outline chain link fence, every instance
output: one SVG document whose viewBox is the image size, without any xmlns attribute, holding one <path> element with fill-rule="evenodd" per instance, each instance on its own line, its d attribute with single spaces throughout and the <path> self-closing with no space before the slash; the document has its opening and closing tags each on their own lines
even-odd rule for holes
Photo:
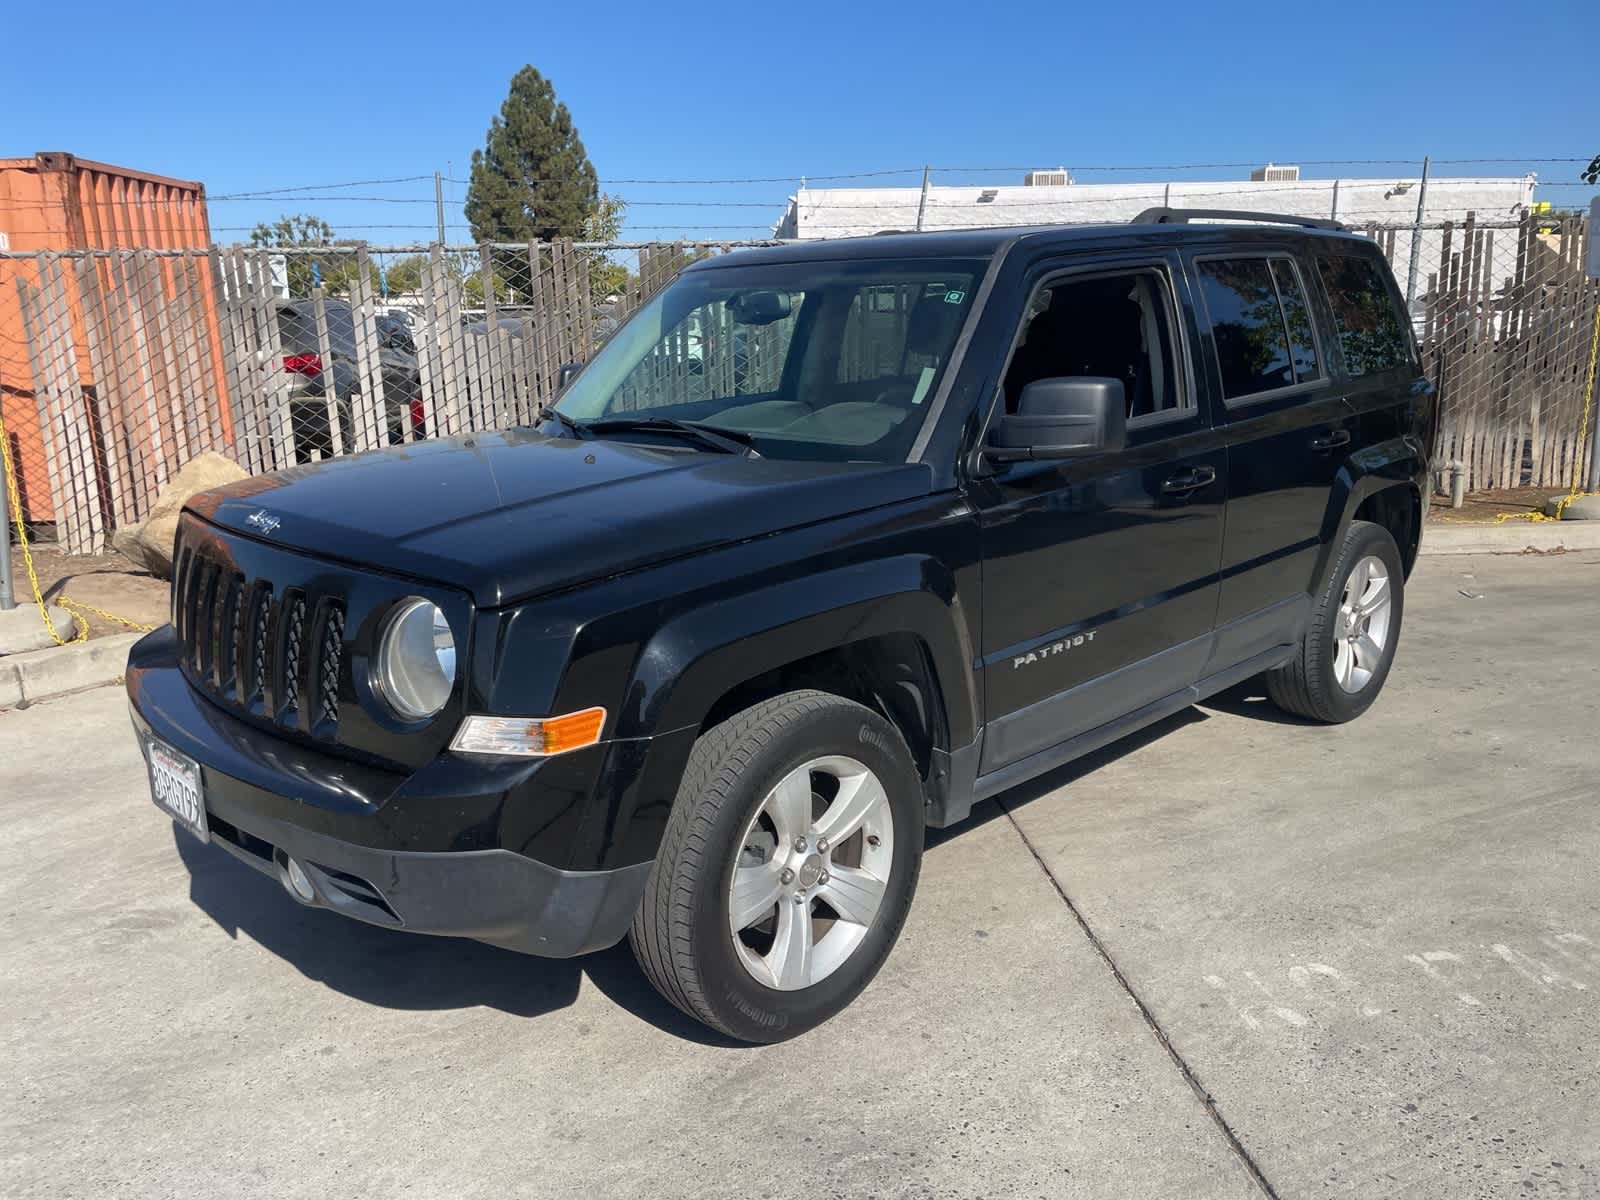
<svg viewBox="0 0 1600 1200">
<path fill-rule="evenodd" d="M 0 254 L 0 408 L 25 522 L 73 554 L 103 550 L 113 530 L 143 518 L 166 479 L 201 452 L 221 452 L 255 474 L 427 437 L 526 423 L 557 391 L 563 365 L 585 361 L 639 304 L 694 259 L 755 243 L 624 243 L 593 245 L 560 242 L 523 245 L 370 247 L 362 245 L 308 249 L 108 250 Z"/>
<path fill-rule="evenodd" d="M 1450 474 L 1460 472 L 1467 493 L 1524 487 L 1558 490 L 1590 477 L 1595 438 L 1582 439 L 1584 391 L 1600 284 L 1585 275 L 1586 221 L 1580 217 L 1552 218 L 1532 214 L 1510 222 L 1445 222 L 1415 230 L 1369 229 L 1389 255 L 1400 285 L 1408 291 L 1412 319 L 1429 375 L 1440 388 L 1440 419 L 1434 465 L 1439 490 L 1447 493 Z"/>
<path fill-rule="evenodd" d="M 0 254 L 0 407 L 26 521 L 74 554 L 104 549 L 112 530 L 143 518 L 165 480 L 202 451 L 219 451 L 255 474 L 423 438 L 526 423 L 558 389 L 562 365 L 585 361 L 638 305 L 694 259 L 764 242 L 485 245 L 476 247 L 342 245 L 309 249 L 114 250 Z M 1600 290 L 1582 271 L 1583 222 L 1529 216 L 1511 223 L 1465 222 L 1367 229 L 1391 258 L 1442 402 L 1435 467 L 1441 491 L 1455 463 L 1470 491 L 1520 486 L 1565 487 L 1593 451 L 1579 442 L 1588 338 Z M 741 346 L 746 330 L 707 326 L 680 329 L 681 346 L 647 370 L 668 374 L 687 396 L 707 385 L 749 391 L 760 382 L 783 324 Z M 741 374 L 720 384 L 694 375 L 702 359 Z M 734 339 L 735 355 L 705 355 L 701 348 L 721 336 Z M 905 319 L 901 300 L 885 296 L 883 320 Z"/>
</svg>

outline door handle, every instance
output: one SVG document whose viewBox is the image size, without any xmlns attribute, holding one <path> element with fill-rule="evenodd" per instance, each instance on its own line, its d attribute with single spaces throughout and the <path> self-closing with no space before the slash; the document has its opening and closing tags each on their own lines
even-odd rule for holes
<svg viewBox="0 0 1600 1200">
<path fill-rule="evenodd" d="M 1312 449 L 1318 451 L 1328 451 L 1349 444 L 1351 440 L 1351 435 L 1346 429 L 1335 429 L 1325 435 L 1313 439 L 1310 444 Z"/>
<path fill-rule="evenodd" d="M 1165 480 L 1160 489 L 1167 494 L 1182 494 L 1195 491 L 1212 483 L 1216 478 L 1216 470 L 1208 465 L 1183 471 Z"/>
</svg>

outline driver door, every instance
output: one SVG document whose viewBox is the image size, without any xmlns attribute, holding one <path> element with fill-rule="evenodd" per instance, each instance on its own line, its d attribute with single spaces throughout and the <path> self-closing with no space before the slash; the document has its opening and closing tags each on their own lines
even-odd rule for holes
<svg viewBox="0 0 1600 1200">
<path fill-rule="evenodd" d="M 1128 713 L 1173 700 L 1198 679 L 1206 662 L 1218 598 L 1227 458 L 1210 426 L 1187 349 L 1199 332 L 1177 261 L 1159 256 L 1080 266 L 1070 259 L 1040 264 L 997 400 L 1014 411 L 1022 387 L 1034 380 L 1071 375 L 1121 379 L 1129 412 L 1125 448 L 1072 459 L 1000 463 L 971 485 L 970 496 L 979 516 L 983 548 L 982 669 L 987 721 L 979 768 L 985 774 L 1030 758 Z"/>
</svg>

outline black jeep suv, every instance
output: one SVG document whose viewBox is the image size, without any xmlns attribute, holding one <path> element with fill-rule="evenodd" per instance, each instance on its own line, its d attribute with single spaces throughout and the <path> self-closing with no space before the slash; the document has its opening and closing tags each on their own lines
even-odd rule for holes
<svg viewBox="0 0 1600 1200">
<path fill-rule="evenodd" d="M 615 333 L 535 427 L 411 445 L 264 476 L 196 499 L 180 524 L 170 625 L 137 643 L 126 679 L 157 802 L 190 831 L 278 879 L 300 901 L 395 929 L 468 937 L 541 956 L 576 956 L 630 937 L 644 972 L 674 1005 L 737 1039 L 777 1041 L 823 1021 L 851 1000 L 883 965 L 911 904 L 926 828 L 961 821 L 975 803 L 1254 675 L 1288 711 L 1330 723 L 1361 714 L 1384 685 L 1401 628 L 1403 584 L 1417 553 L 1434 404 L 1392 278 L 1375 244 L 1322 223 L 1267 217 L 1207 225 L 1161 209 L 1128 226 L 1006 229 L 873 237 L 738 252 L 692 266 Z"/>
</svg>

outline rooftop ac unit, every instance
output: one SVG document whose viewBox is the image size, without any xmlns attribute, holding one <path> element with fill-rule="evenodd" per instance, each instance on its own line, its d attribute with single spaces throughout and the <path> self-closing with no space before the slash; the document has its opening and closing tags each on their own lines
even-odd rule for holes
<svg viewBox="0 0 1600 1200">
<path fill-rule="evenodd" d="M 1071 182 L 1071 177 L 1066 168 L 1062 167 L 1051 170 L 1035 170 L 1027 172 L 1024 182 L 1025 186 L 1068 186 Z"/>
<path fill-rule="evenodd" d="M 1270 163 L 1263 167 L 1253 170 L 1250 177 L 1252 181 L 1261 182 L 1277 182 L 1298 181 L 1300 177 L 1298 165 L 1275 165 Z"/>
</svg>

